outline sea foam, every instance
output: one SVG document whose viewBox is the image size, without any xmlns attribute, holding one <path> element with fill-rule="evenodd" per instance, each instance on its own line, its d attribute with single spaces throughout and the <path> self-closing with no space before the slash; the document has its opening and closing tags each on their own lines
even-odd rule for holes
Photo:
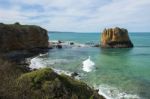
<svg viewBox="0 0 150 99">
<path fill-rule="evenodd" d="M 62 47 L 63 48 L 80 48 L 78 47 L 82 48 L 91 47 L 89 45 L 75 42 L 73 41 L 63 41 L 60 43 L 56 40 L 53 40 L 49 41 L 49 42 L 52 47 L 53 47 L 58 45 L 59 43 Z M 71 45 L 71 43 L 72 43 L 72 44 Z"/>
<path fill-rule="evenodd" d="M 82 62 L 83 64 L 83 71 L 87 72 L 91 72 L 95 67 L 95 63 L 90 59 L 90 55 L 89 58 Z"/>
<path fill-rule="evenodd" d="M 127 92 L 123 92 L 118 89 L 117 88 L 106 85 L 101 85 L 96 88 L 95 86 L 95 88 L 100 90 L 99 91 L 98 93 L 103 96 L 107 99 L 140 99 L 140 97 L 138 95 L 126 93 Z"/>
<path fill-rule="evenodd" d="M 49 66 L 56 64 L 61 63 L 59 64 L 63 63 L 67 63 L 68 61 L 65 59 L 56 59 L 46 60 L 43 58 L 39 58 L 48 54 L 38 54 L 40 55 L 36 57 L 31 59 L 30 62 L 30 66 L 29 64 L 30 69 L 39 69 L 49 67 L 53 70 L 55 71 L 53 72 L 56 72 L 58 74 L 64 74 L 70 76 L 71 76 L 73 72 L 68 71 L 59 69 L 57 69 Z M 74 78 L 79 80 L 80 79 L 79 75 Z"/>
<path fill-rule="evenodd" d="M 41 59 L 37 57 L 36 57 L 32 59 L 31 59 L 29 67 L 32 69 L 37 69 L 44 68 L 47 67 L 43 64 L 42 59 Z"/>
<path fill-rule="evenodd" d="M 30 60 L 30 65 L 28 66 L 32 69 L 38 69 L 47 67 L 52 66 L 54 66 L 56 64 L 65 64 L 69 62 L 65 59 L 55 59 L 47 60 L 43 58 L 36 57 Z"/>
</svg>

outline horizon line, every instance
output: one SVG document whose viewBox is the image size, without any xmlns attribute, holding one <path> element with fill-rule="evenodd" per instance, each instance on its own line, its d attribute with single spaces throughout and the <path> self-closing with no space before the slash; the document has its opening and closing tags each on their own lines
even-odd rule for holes
<svg viewBox="0 0 150 99">
<path fill-rule="evenodd" d="M 83 32 L 75 31 L 48 31 L 49 34 L 49 32 L 54 33 L 103 33 L 101 32 L 87 32 L 85 31 L 86 32 L 81 31 Z M 134 31 L 129 32 L 128 30 L 128 33 L 150 33 L 150 32 L 147 31 L 145 32 L 140 31 L 136 32 L 135 31 L 133 32 Z"/>
</svg>

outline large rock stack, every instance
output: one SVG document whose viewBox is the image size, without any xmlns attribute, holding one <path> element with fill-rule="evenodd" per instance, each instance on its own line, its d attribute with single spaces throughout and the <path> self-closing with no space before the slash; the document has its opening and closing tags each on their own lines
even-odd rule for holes
<svg viewBox="0 0 150 99">
<path fill-rule="evenodd" d="M 122 28 L 119 28 L 118 27 L 114 28 L 104 29 L 104 30 L 101 36 L 101 47 L 104 48 L 132 48 L 133 46 L 133 45 L 129 37 L 128 32 L 126 29 Z"/>
</svg>

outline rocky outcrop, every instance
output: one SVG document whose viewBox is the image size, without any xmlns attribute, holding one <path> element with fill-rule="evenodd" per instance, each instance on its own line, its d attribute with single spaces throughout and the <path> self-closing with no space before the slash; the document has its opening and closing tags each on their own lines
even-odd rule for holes
<svg viewBox="0 0 150 99">
<path fill-rule="evenodd" d="M 5 62 L 2 56 L 2 60 L 0 60 L 0 90 L 0 99 L 52 99 L 105 99 L 103 96 L 99 95 L 97 91 L 90 87 L 86 84 L 78 80 L 73 79 L 74 76 L 79 75 L 76 73 L 72 74 L 72 78 L 65 75 L 60 75 L 54 72 L 52 69 L 48 68 L 31 71 L 26 65 L 18 64 L 18 62 L 7 61 Z M 43 49 L 48 48 L 48 40 L 47 31 L 37 26 L 21 25 L 18 23 L 11 25 L 0 24 L 0 54 L 2 53 L 6 53 L 23 50 L 33 53 L 38 49 Z"/>
<path fill-rule="evenodd" d="M 19 96 L 19 98 L 23 98 L 23 94 L 26 93 L 26 99 L 104 99 L 104 97 L 99 95 L 96 91 L 91 88 L 84 83 L 80 81 L 73 79 L 72 78 L 65 75 L 59 75 L 54 72 L 50 69 L 48 68 L 44 68 L 46 69 L 41 69 L 28 73 L 26 73 L 20 76 L 17 80 L 17 85 L 19 86 L 18 91 L 19 91 L 17 96 Z"/>
<path fill-rule="evenodd" d="M 122 28 L 119 28 L 118 27 L 114 28 L 104 29 L 104 30 L 101 36 L 101 47 L 106 48 L 129 48 L 133 47 L 133 45 L 129 37 L 128 32 L 126 29 Z"/>
<path fill-rule="evenodd" d="M 19 23 L 11 24 L 8 25 L 4 24 L 1 23 L 0 26 L 0 51 L 1 53 L 14 51 L 21 50 L 32 50 L 34 53 L 34 50 L 35 48 L 37 52 L 37 49 L 41 49 L 49 47 L 48 46 L 48 38 L 47 31 L 44 29 L 38 26 L 30 25 L 20 25 Z"/>
<path fill-rule="evenodd" d="M 32 72 L 32 70 L 25 67 L 26 66 L 21 66 L 13 62 L 6 60 L 0 58 L 0 99 L 105 99 L 104 97 L 98 94 L 98 91 L 93 89 L 83 82 L 63 74 L 58 74 L 51 69 L 50 68 L 38 69 L 39 70 L 35 69 Z M 79 74 L 75 73 L 73 75 L 75 76 Z"/>
</svg>

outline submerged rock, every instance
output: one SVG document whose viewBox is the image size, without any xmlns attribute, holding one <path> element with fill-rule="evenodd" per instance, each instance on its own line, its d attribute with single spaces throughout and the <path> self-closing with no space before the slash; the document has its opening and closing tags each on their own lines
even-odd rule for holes
<svg viewBox="0 0 150 99">
<path fill-rule="evenodd" d="M 20 25 L 20 23 L 17 23 L 13 24 L 5 25 L 7 24 L 0 24 L 0 52 L 5 53 L 3 52 L 8 52 L 20 50 L 30 50 L 32 52 L 37 52 L 42 50 L 43 49 L 48 47 L 48 38 L 47 31 L 44 29 L 38 26 L 30 25 Z"/>
<path fill-rule="evenodd" d="M 99 44 L 96 44 L 92 47 L 100 47 L 100 45 Z"/>
<path fill-rule="evenodd" d="M 74 42 L 70 42 L 70 45 L 74 45 Z"/>
<path fill-rule="evenodd" d="M 55 46 L 57 47 L 55 48 L 62 49 L 62 46 L 63 45 L 59 44 Z"/>
<path fill-rule="evenodd" d="M 79 75 L 77 72 L 73 72 L 71 75 L 72 78 L 73 76 L 73 78 Z"/>
<path fill-rule="evenodd" d="M 101 36 L 101 47 L 106 48 L 132 48 L 133 47 L 133 43 L 131 41 L 129 37 L 128 32 L 126 29 L 122 28 L 119 28 L 118 27 L 114 28 L 104 29 L 104 30 Z"/>
<path fill-rule="evenodd" d="M 60 43 L 64 43 L 60 40 L 58 40 L 59 45 Z"/>
</svg>

